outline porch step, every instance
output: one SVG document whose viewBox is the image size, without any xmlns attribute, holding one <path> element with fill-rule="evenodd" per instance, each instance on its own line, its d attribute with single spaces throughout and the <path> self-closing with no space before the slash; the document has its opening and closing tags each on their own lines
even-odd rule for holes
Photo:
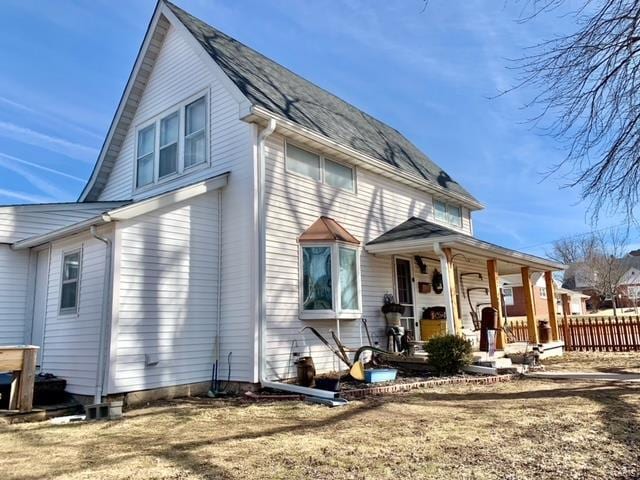
<svg viewBox="0 0 640 480">
<path fill-rule="evenodd" d="M 520 370 L 514 366 L 511 366 L 507 368 L 498 368 L 489 366 L 485 366 L 474 364 L 463 368 L 463 372 L 485 375 L 511 374 L 520 372 Z"/>
<path fill-rule="evenodd" d="M 478 361 L 474 362 L 475 365 L 487 367 L 491 367 L 497 369 L 501 369 L 513 367 L 512 366 L 511 358 L 503 357 L 502 358 L 498 358 L 482 361 Z"/>
</svg>

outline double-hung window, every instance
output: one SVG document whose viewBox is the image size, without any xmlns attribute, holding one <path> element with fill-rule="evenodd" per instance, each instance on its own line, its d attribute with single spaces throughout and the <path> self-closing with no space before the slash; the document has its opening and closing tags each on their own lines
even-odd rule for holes
<svg viewBox="0 0 640 480">
<path fill-rule="evenodd" d="M 186 106 L 185 111 L 186 115 L 185 132 L 185 153 L 184 164 L 186 168 L 205 162 L 206 158 L 205 138 L 206 116 L 206 111 L 205 98 L 201 98 Z"/>
<path fill-rule="evenodd" d="M 80 251 L 65 253 L 63 257 L 60 300 L 60 312 L 64 314 L 77 312 L 79 292 L 80 270 L 80 264 L 81 258 Z"/>
<path fill-rule="evenodd" d="M 137 130 L 136 163 L 136 188 L 145 187 L 181 173 L 190 168 L 207 162 L 207 97 L 203 95 L 196 99 L 187 101 L 182 104 L 150 121 Z"/>
<path fill-rule="evenodd" d="M 436 220 L 454 226 L 461 228 L 462 226 L 462 211 L 460 206 L 454 205 L 438 200 L 434 200 L 433 204 L 434 208 L 434 216 Z"/>
<path fill-rule="evenodd" d="M 322 183 L 334 188 L 355 192 L 355 177 L 353 168 L 329 159 L 325 157 L 287 142 L 286 149 L 286 167 L 288 171 Z"/>
<path fill-rule="evenodd" d="M 361 314 L 360 275 L 360 260 L 359 249 L 354 246 L 337 242 L 323 244 L 302 244 L 301 249 L 301 319 L 355 318 Z"/>
<path fill-rule="evenodd" d="M 514 300 L 513 291 L 512 287 L 502 287 L 502 293 L 504 301 L 505 306 L 510 306 L 514 305 Z"/>
</svg>

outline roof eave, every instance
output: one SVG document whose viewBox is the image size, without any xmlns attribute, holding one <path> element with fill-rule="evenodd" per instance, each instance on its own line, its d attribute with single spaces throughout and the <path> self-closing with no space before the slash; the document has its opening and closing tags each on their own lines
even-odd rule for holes
<svg viewBox="0 0 640 480">
<path fill-rule="evenodd" d="M 399 240 L 365 245 L 365 250 L 373 254 L 383 254 L 406 253 L 426 248 L 431 248 L 437 243 L 442 247 L 462 248 L 466 251 L 520 265 L 527 266 L 540 271 L 552 270 L 553 271 L 564 270 L 567 266 L 543 258 L 509 249 L 461 234 L 455 234 L 421 239 Z"/>
<path fill-rule="evenodd" d="M 388 174 L 398 181 L 407 185 L 427 191 L 432 194 L 440 195 L 454 199 L 467 208 L 472 211 L 484 209 L 484 205 L 474 199 L 446 189 L 412 173 L 399 169 L 369 155 L 363 153 L 347 145 L 340 143 L 314 131 L 293 122 L 258 105 L 252 105 L 250 113 L 240 118 L 251 123 L 258 123 L 272 119 L 276 120 L 279 129 L 292 131 L 313 141 L 340 152 L 358 160 L 375 172 L 383 172 Z"/>
</svg>

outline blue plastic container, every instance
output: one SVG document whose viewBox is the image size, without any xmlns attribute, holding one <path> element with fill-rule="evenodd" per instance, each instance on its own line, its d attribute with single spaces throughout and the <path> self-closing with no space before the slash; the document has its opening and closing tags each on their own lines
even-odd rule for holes
<svg viewBox="0 0 640 480">
<path fill-rule="evenodd" d="M 365 383 L 377 383 L 396 380 L 397 374 L 397 369 L 389 368 L 383 369 L 369 369 L 365 370 Z"/>
</svg>

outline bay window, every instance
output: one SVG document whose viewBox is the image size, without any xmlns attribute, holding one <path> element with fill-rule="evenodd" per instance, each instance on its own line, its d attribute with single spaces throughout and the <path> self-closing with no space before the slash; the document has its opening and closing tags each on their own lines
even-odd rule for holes
<svg viewBox="0 0 640 480">
<path fill-rule="evenodd" d="M 162 114 L 138 127 L 136 139 L 136 163 L 135 188 L 142 188 L 182 173 L 189 168 L 207 163 L 207 95 L 201 95 L 197 98 L 188 100 L 177 106 L 171 111 Z"/>
<path fill-rule="evenodd" d="M 307 319 L 355 318 L 361 314 L 360 275 L 359 249 L 351 245 L 338 242 L 334 242 L 325 244 L 301 245 L 301 307 L 300 318 Z"/>
</svg>

